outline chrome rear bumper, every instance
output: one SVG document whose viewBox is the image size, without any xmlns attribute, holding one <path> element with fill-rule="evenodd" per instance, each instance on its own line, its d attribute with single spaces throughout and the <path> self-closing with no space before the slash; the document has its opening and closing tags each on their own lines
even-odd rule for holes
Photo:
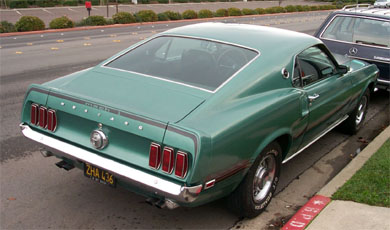
<svg viewBox="0 0 390 230">
<path fill-rule="evenodd" d="M 131 167 L 103 157 L 89 151 L 51 137 L 40 133 L 31 129 L 28 125 L 21 123 L 20 127 L 24 136 L 39 143 L 44 145 L 47 149 L 57 156 L 92 164 L 110 172 L 120 179 L 142 190 L 150 192 L 173 202 L 188 203 L 195 201 L 202 189 L 202 185 L 190 187 L 183 186 L 160 178 Z"/>
</svg>

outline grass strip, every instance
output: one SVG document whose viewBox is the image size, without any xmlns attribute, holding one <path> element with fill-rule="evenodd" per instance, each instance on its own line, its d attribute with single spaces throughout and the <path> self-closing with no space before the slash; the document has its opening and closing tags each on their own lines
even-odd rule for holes
<svg viewBox="0 0 390 230">
<path fill-rule="evenodd" d="M 388 139 L 378 151 L 365 163 L 363 167 L 359 170 L 335 193 L 332 195 L 332 199 L 339 200 L 347 200 L 370 205 L 386 207 L 390 207 L 390 139 Z"/>
</svg>

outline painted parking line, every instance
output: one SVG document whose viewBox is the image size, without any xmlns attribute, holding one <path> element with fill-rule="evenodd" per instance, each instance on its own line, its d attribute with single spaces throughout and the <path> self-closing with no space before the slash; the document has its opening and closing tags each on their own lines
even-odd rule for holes
<svg viewBox="0 0 390 230">
<path fill-rule="evenodd" d="M 17 51 L 14 53 L 19 54 L 23 54 L 23 52 L 21 51 Z"/>
<path fill-rule="evenodd" d="M 15 10 L 16 13 L 22 16 L 22 14 L 17 10 Z"/>
<path fill-rule="evenodd" d="M 55 15 L 53 13 L 45 9 L 42 9 L 43 11 L 48 13 L 52 15 Z"/>
<path fill-rule="evenodd" d="M 58 40 L 55 42 L 59 43 L 63 43 L 65 41 L 63 40 Z"/>
<path fill-rule="evenodd" d="M 59 48 L 57 47 L 51 47 L 51 50 L 59 50 Z"/>
</svg>

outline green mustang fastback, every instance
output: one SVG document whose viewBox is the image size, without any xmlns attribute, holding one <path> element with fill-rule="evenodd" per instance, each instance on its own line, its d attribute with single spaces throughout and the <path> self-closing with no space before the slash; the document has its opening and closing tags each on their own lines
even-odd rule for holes
<svg viewBox="0 0 390 230">
<path fill-rule="evenodd" d="M 378 73 L 377 67 L 358 60 L 347 60 L 341 66 L 319 39 L 304 34 L 275 28 L 239 24 L 203 23 L 169 30 L 134 45 L 96 66 L 40 85 L 34 84 L 30 86 L 25 97 L 20 126 L 24 135 L 46 147 L 41 152 L 46 157 L 54 155 L 62 160 L 56 166 L 69 170 L 76 167 L 84 171 L 85 177 L 113 187 L 119 185 L 145 196 L 149 202 L 161 207 L 196 206 L 227 196 L 230 207 L 241 216 L 254 217 L 263 211 L 270 202 L 279 179 L 281 165 L 302 151 L 340 123 L 346 132 L 354 133 L 361 127 L 367 110 L 370 94 L 375 86 Z"/>
</svg>

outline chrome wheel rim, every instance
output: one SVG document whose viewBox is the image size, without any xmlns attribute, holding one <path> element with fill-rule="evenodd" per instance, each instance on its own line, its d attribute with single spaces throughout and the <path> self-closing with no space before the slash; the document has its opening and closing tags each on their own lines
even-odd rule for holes
<svg viewBox="0 0 390 230">
<path fill-rule="evenodd" d="M 253 182 L 253 200 L 257 203 L 261 202 L 267 195 L 272 188 L 272 184 L 274 180 L 275 176 L 276 168 L 276 162 L 274 154 L 270 154 L 263 158 L 258 167 L 255 174 Z"/>
<path fill-rule="evenodd" d="M 367 97 L 365 96 L 363 96 L 360 102 L 356 116 L 356 121 L 355 119 L 356 125 L 358 125 L 362 122 L 365 112 L 367 104 Z"/>
</svg>

